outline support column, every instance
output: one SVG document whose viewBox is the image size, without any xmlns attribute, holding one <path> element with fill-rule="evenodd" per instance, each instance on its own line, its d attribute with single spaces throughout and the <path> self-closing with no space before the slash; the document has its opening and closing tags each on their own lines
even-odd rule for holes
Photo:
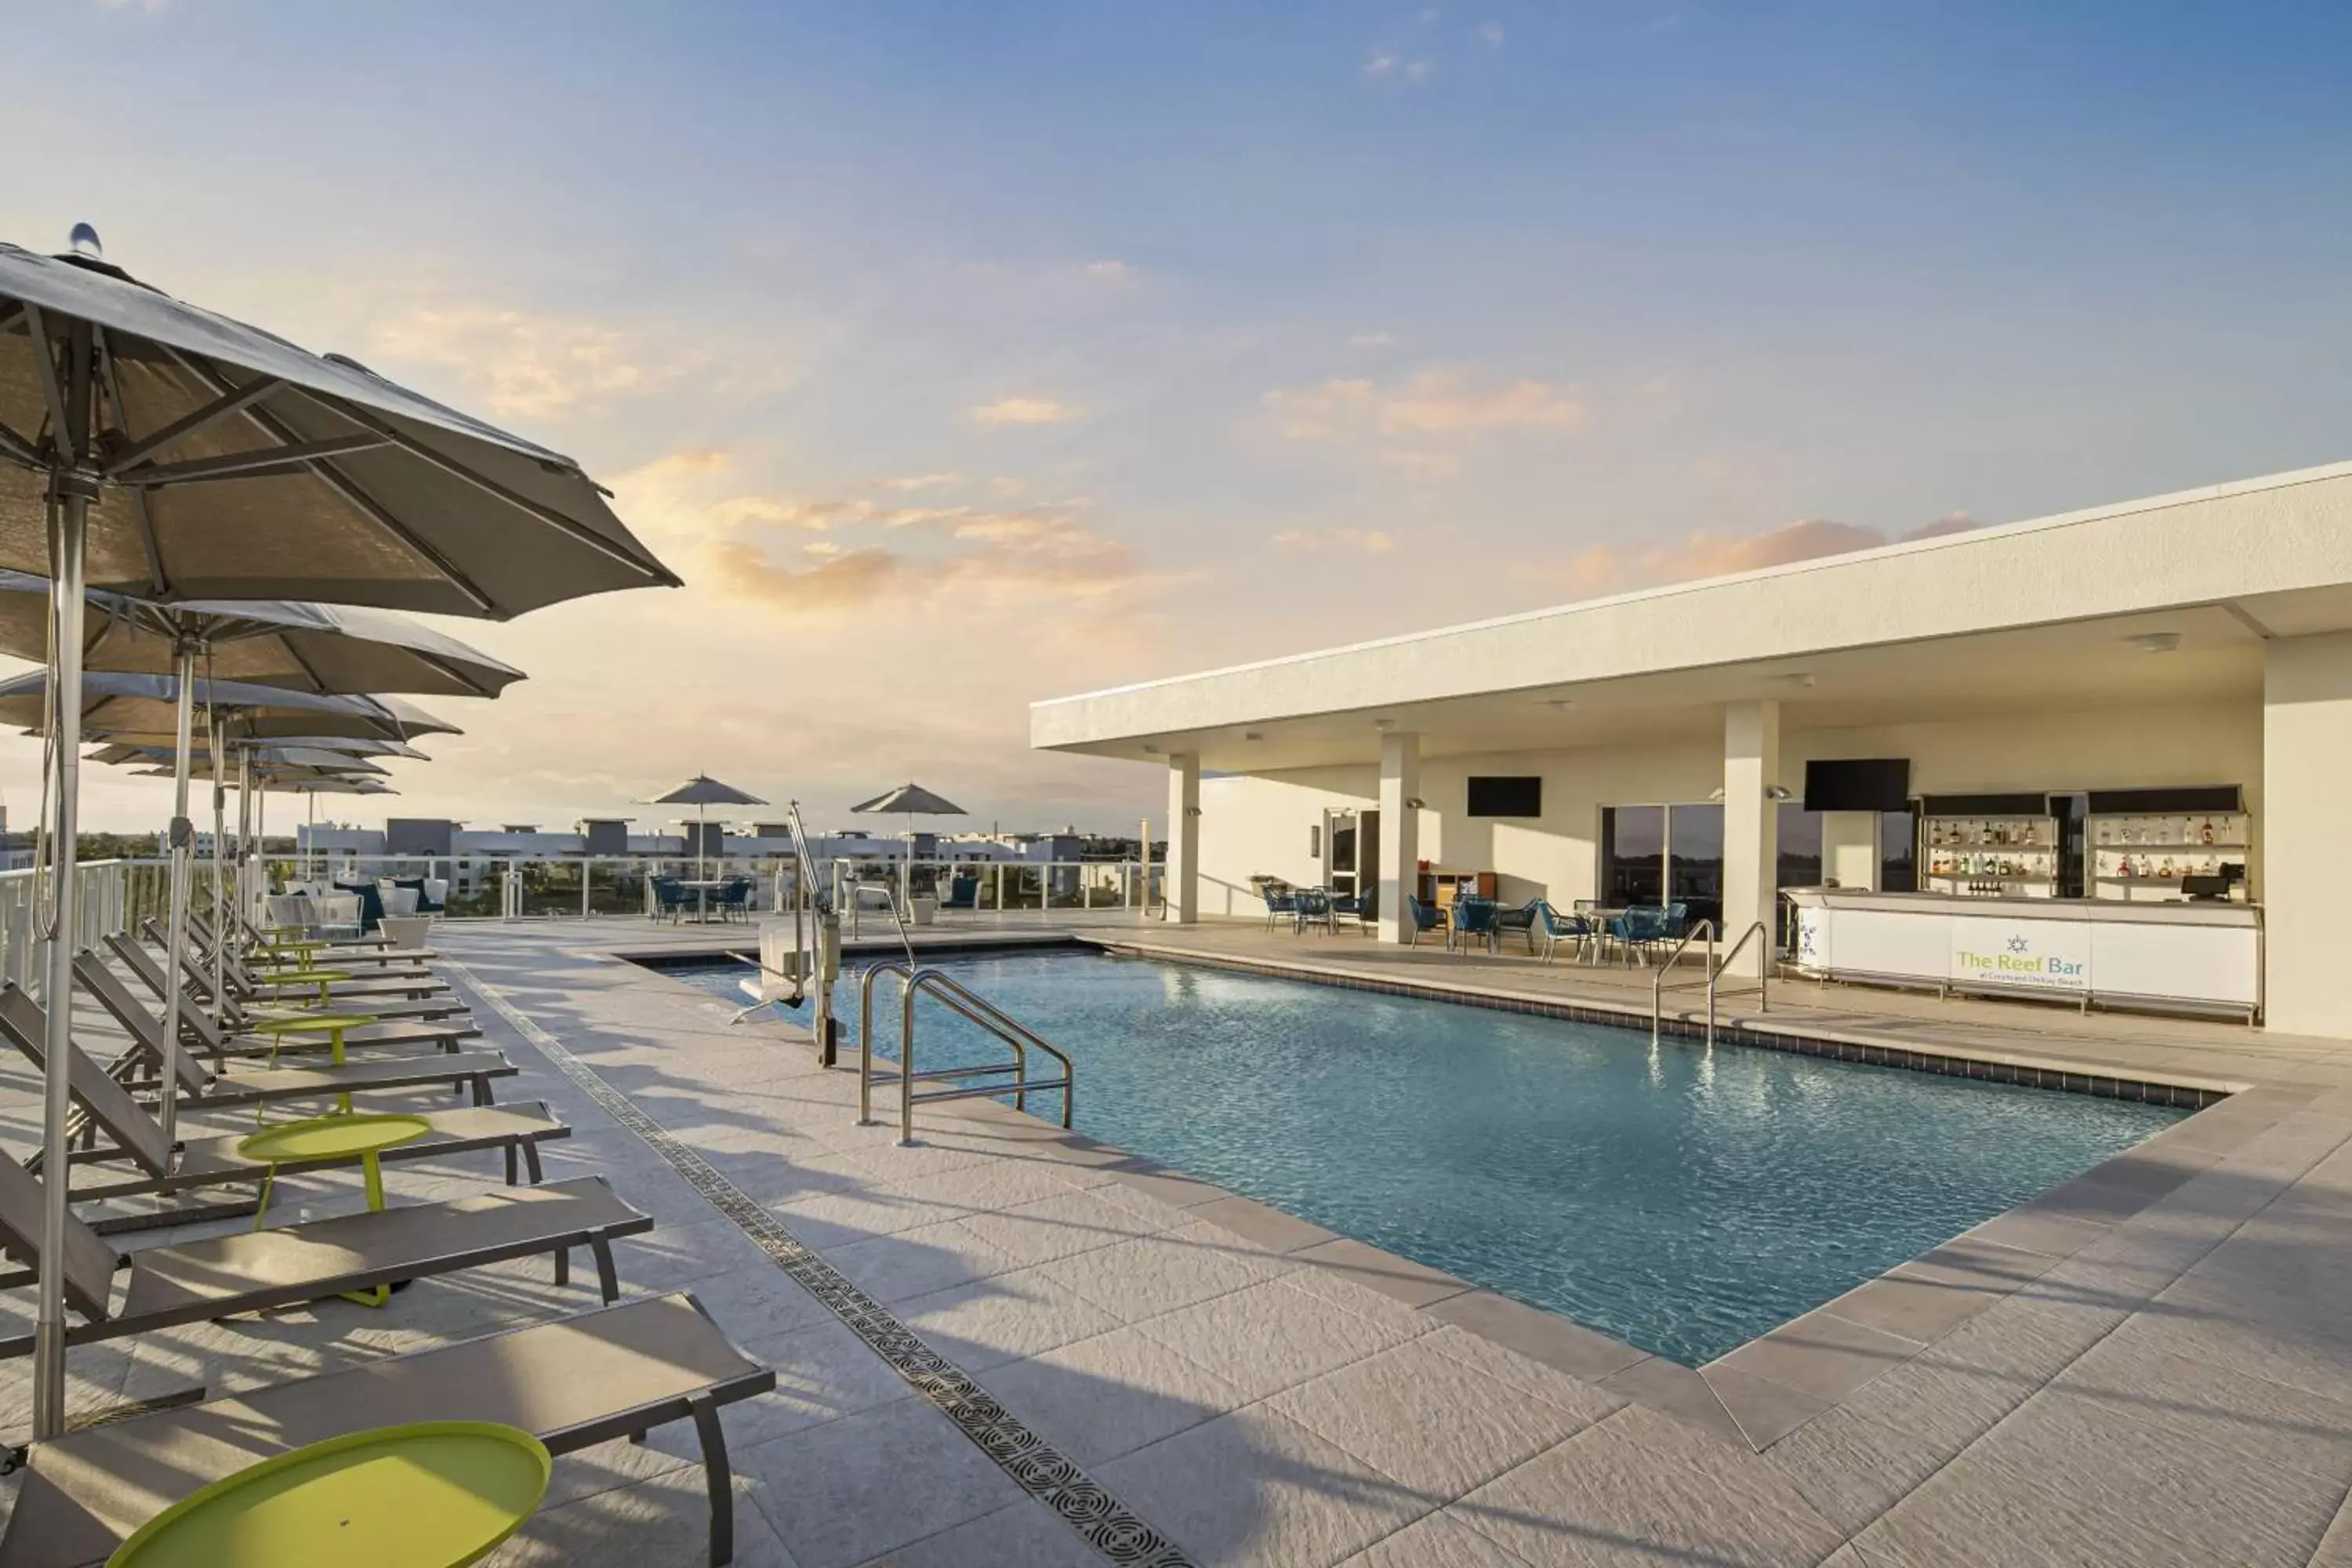
<svg viewBox="0 0 2352 1568">
<path fill-rule="evenodd" d="M 1777 892 L 1777 803 L 1767 792 L 1780 781 L 1780 708 L 1776 700 L 1728 703 L 1725 710 L 1724 840 L 1725 863 L 1721 943 L 1727 948 L 1755 921 L 1764 921 L 1767 935 L 1749 944 L 1733 973 L 1757 975 L 1769 963 Z"/>
<path fill-rule="evenodd" d="M 1405 897 L 1417 886 L 1419 805 L 1409 803 L 1419 800 L 1419 734 L 1391 732 L 1382 736 L 1379 796 L 1381 817 L 1377 928 L 1379 941 L 1393 943 L 1409 942 L 1412 925 L 1405 910 Z"/>
<path fill-rule="evenodd" d="M 2263 760 L 2252 894 L 2263 905 L 2264 1022 L 2284 1033 L 2352 1039 L 2352 966 L 2345 963 L 2343 903 L 2352 869 L 2352 835 L 2347 835 L 2347 781 L 2352 778 L 2352 634 L 2332 633 L 2265 643 Z"/>
<path fill-rule="evenodd" d="M 1192 924 L 1199 919 L 1200 762 L 1198 752 L 1174 753 L 1169 757 L 1169 829 L 1165 881 L 1165 919 L 1171 923 Z"/>
</svg>

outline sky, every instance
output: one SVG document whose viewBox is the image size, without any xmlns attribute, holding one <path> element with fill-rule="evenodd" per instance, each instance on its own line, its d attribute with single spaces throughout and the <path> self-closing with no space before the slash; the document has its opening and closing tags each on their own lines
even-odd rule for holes
<svg viewBox="0 0 2352 1568">
<path fill-rule="evenodd" d="M 1319 0 L 1056 0 L 311 5 L 287 0 L 11 0 L 10 107 L 29 126 L 0 185 L 0 239 L 51 251 L 84 219 L 142 280 L 376 370 L 576 458 L 687 584 L 446 628 L 532 673 L 496 703 L 434 702 L 467 731 L 395 770 L 397 814 L 555 826 L 624 811 L 701 770 L 842 826 L 852 802 L 912 777 L 1005 827 L 1120 830 L 1167 800 L 1151 769 L 1027 750 L 1031 700 L 1942 530 L 2013 520 L 2352 457 L 2351 9 L 2339 5 L 1494 0 L 1426 7 Z M 84 826 L 131 830 L 161 822 L 169 784 L 90 770 Z M 0 738 L 0 789 L 25 821 L 38 799 L 36 744 Z"/>
</svg>

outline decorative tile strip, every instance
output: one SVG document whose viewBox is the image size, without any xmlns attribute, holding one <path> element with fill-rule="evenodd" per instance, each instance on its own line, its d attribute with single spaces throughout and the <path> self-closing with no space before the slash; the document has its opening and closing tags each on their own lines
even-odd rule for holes
<svg viewBox="0 0 2352 1568">
<path fill-rule="evenodd" d="M 2228 1100 L 2228 1091 L 2019 1065 L 1751 1027 L 1727 1020 L 1717 1025 L 1717 1038 L 1745 1047 L 1782 1051 L 1863 1064 L 2108 1098 L 2117 1098 L 2194 1110 Z M 1125 957 L 1225 970 L 1298 982 L 1591 1024 L 1620 1030 L 1647 1033 L 1648 1019 L 1604 1007 L 1505 995 L 1259 962 L 1234 956 L 1091 939 L 1102 950 Z M 1704 1026 L 1681 1017 L 1662 1019 L 1661 1032 L 1686 1038 L 1702 1038 Z"/>
<path fill-rule="evenodd" d="M 650 1147 L 760 1247 L 777 1267 L 823 1304 L 933 1405 L 1028 1494 L 1051 1508 L 1104 1559 L 1123 1568 L 1192 1568 L 1181 1550 L 1002 1405 L 967 1373 L 937 1352 L 662 1126 L 462 963 L 444 958 L 443 968 L 481 998 L 591 1100 Z"/>
</svg>

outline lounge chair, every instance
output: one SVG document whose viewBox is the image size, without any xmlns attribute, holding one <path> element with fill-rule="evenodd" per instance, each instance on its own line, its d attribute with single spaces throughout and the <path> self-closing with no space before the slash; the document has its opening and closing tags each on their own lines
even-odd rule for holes
<svg viewBox="0 0 2352 1568">
<path fill-rule="evenodd" d="M 1419 935 L 1439 929 L 1444 922 L 1444 911 L 1425 906 L 1414 895 L 1408 893 L 1403 896 L 1403 903 L 1410 921 L 1408 931 L 1408 945 L 1417 945 Z"/>
<path fill-rule="evenodd" d="M 377 1426 L 448 1419 L 494 1422 L 532 1432 L 556 1457 L 681 1419 L 694 1420 L 706 1471 L 710 1511 L 709 1561 L 725 1565 L 733 1555 L 730 1471 L 719 1409 L 773 1390 L 777 1374 L 737 1349 L 688 1293 L 639 1300 L 353 1368 L 97 1426 L 31 1446 L 21 1490 L 0 1542 L 0 1568 L 102 1563 L 140 1525 L 194 1490 L 295 1447 Z"/>
<path fill-rule="evenodd" d="M 77 1187 L 72 1195 L 78 1203 L 263 1181 L 272 1170 L 237 1153 L 245 1133 L 184 1140 L 175 1169 L 160 1124 L 126 1088 L 77 1045 L 68 1060 L 68 1089 L 87 1118 L 87 1148 L 70 1156 L 77 1171 L 103 1163 L 127 1163 L 142 1173 L 101 1173 L 108 1179 Z M 535 1185 L 542 1177 L 539 1144 L 570 1135 L 572 1130 L 540 1106 L 487 1106 L 425 1115 L 431 1130 L 415 1140 L 381 1151 L 383 1161 L 438 1157 L 479 1150 L 503 1150 L 508 1184 L 517 1184 L 519 1161 Z M 38 1068 L 47 1060 L 43 1010 L 12 984 L 0 985 L 0 1033 Z M 279 1172 L 357 1164 L 356 1159 L 282 1163 Z M 95 1145 L 99 1131 L 112 1140 L 110 1151 Z"/>
<path fill-rule="evenodd" d="M 376 965 L 377 970 L 356 977 L 352 984 L 385 984 L 411 979 L 434 979 L 427 962 L 437 954 L 425 949 L 397 949 L 386 944 L 323 950 L 302 962 L 337 968 L 362 963 Z M 224 961 L 252 984 L 269 984 L 270 972 L 291 962 L 290 957 L 266 944 L 242 949 L 234 943 Z M 208 963 L 215 942 L 205 918 L 191 911 L 187 934 Z M 150 937 L 161 945 L 163 940 L 163 926 L 151 917 L 143 926 Z"/>
<path fill-rule="evenodd" d="M 384 971 L 326 984 L 328 998 L 340 1004 L 361 1005 L 373 1000 L 394 1001 L 423 999 L 449 992 L 449 984 L 420 968 Z M 224 983 L 232 1001 L 268 1004 L 288 996 L 315 996 L 320 986 L 312 982 L 283 978 L 266 968 L 257 972 L 235 955 L 225 955 L 220 961 Z M 188 969 L 204 995 L 210 997 L 212 953 L 187 955 Z M 145 934 L 161 949 L 168 950 L 168 942 L 161 924 L 151 918 L 144 924 Z"/>
<path fill-rule="evenodd" d="M 467 1005 L 447 995 L 418 998 L 370 997 L 362 1009 L 383 1022 L 461 1019 L 467 1012 Z M 159 1002 L 170 999 L 162 964 L 149 951 L 126 933 L 116 933 L 105 939 L 109 950 L 147 986 Z M 184 954 L 180 964 L 191 1009 L 210 1007 L 213 998 L 209 973 L 193 954 Z M 223 1005 L 232 1033 L 247 1028 L 251 1020 L 233 994 Z M 474 1033 L 469 1023 L 456 1025 Z"/>
<path fill-rule="evenodd" d="M 278 1056 L 329 1047 L 330 1041 L 271 1034 L 232 1034 L 222 1032 L 194 997 L 188 997 L 181 1014 L 184 1045 L 205 1055 L 220 1070 L 232 1057 Z M 394 1019 L 343 1030 L 346 1049 L 410 1048 L 423 1047 L 456 1053 L 482 1033 L 468 1018 Z M 143 1040 L 160 1057 L 163 1026 L 162 1017 L 148 1015 L 129 989 L 96 954 L 85 951 L 74 960 L 78 983 L 104 1004 L 128 1032 Z"/>
<path fill-rule="evenodd" d="M 184 1049 L 178 1056 L 183 1102 L 192 1106 L 248 1106 L 280 1100 L 313 1099 L 395 1089 L 462 1086 L 470 1089 L 475 1106 L 493 1104 L 489 1079 L 515 1076 L 517 1070 L 499 1051 L 478 1049 L 386 1056 L 373 1054 L 338 1064 L 259 1067 L 234 1059 L 220 1072 L 208 1068 L 196 1051 Z M 160 1071 L 164 1037 L 161 1020 L 148 1016 L 110 971 L 86 952 L 76 960 L 76 979 L 131 1035 L 133 1048 L 150 1071 Z M 0 998 L 14 990 L 25 1007 L 37 1014 L 39 1006 L 8 983 L 0 984 Z"/>
<path fill-rule="evenodd" d="M 653 1229 L 654 1220 L 621 1199 L 600 1175 L 545 1185 L 490 1188 L 460 1199 L 371 1211 L 121 1254 L 71 1211 L 68 1211 L 63 1283 L 67 1305 L 83 1321 L 65 1326 L 68 1344 L 81 1344 L 327 1298 L 539 1255 L 552 1255 L 556 1284 L 569 1284 L 569 1251 L 585 1246 L 594 1255 L 603 1300 L 613 1302 L 620 1290 L 610 1243 Z M 26 1285 L 37 1277 L 43 1184 L 13 1159 L 0 1155 L 0 1245 L 27 1267 L 0 1279 L 0 1285 Z M 30 1354 L 34 1335 L 0 1339 L 0 1358 Z M 130 1279 L 120 1303 L 113 1300 L 113 1275 L 127 1268 Z"/>
</svg>

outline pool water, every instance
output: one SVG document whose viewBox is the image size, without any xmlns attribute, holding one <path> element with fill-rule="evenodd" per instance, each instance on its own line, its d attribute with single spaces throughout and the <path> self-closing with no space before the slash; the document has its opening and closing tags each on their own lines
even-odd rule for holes
<svg viewBox="0 0 2352 1568">
<path fill-rule="evenodd" d="M 1284 1210 L 1690 1365 L 1704 1363 L 2144 1139 L 2184 1114 L 2169 1109 L 1671 1038 L 1653 1049 L 1647 1033 L 1148 961 L 1059 952 L 948 960 L 958 978 L 1069 1053 L 1076 1062 L 1077 1129 Z M 1002 1047 L 927 999 L 918 1005 L 918 1044 L 922 1066 L 1005 1060 Z M 734 1001 L 745 967 L 682 974 Z M 877 1041 L 896 1050 L 896 986 L 877 995 Z M 856 1028 L 856 987 L 839 988 L 845 1028 Z M 1031 1110 L 1054 1115 L 1059 1100 L 1046 1095 Z"/>
</svg>

